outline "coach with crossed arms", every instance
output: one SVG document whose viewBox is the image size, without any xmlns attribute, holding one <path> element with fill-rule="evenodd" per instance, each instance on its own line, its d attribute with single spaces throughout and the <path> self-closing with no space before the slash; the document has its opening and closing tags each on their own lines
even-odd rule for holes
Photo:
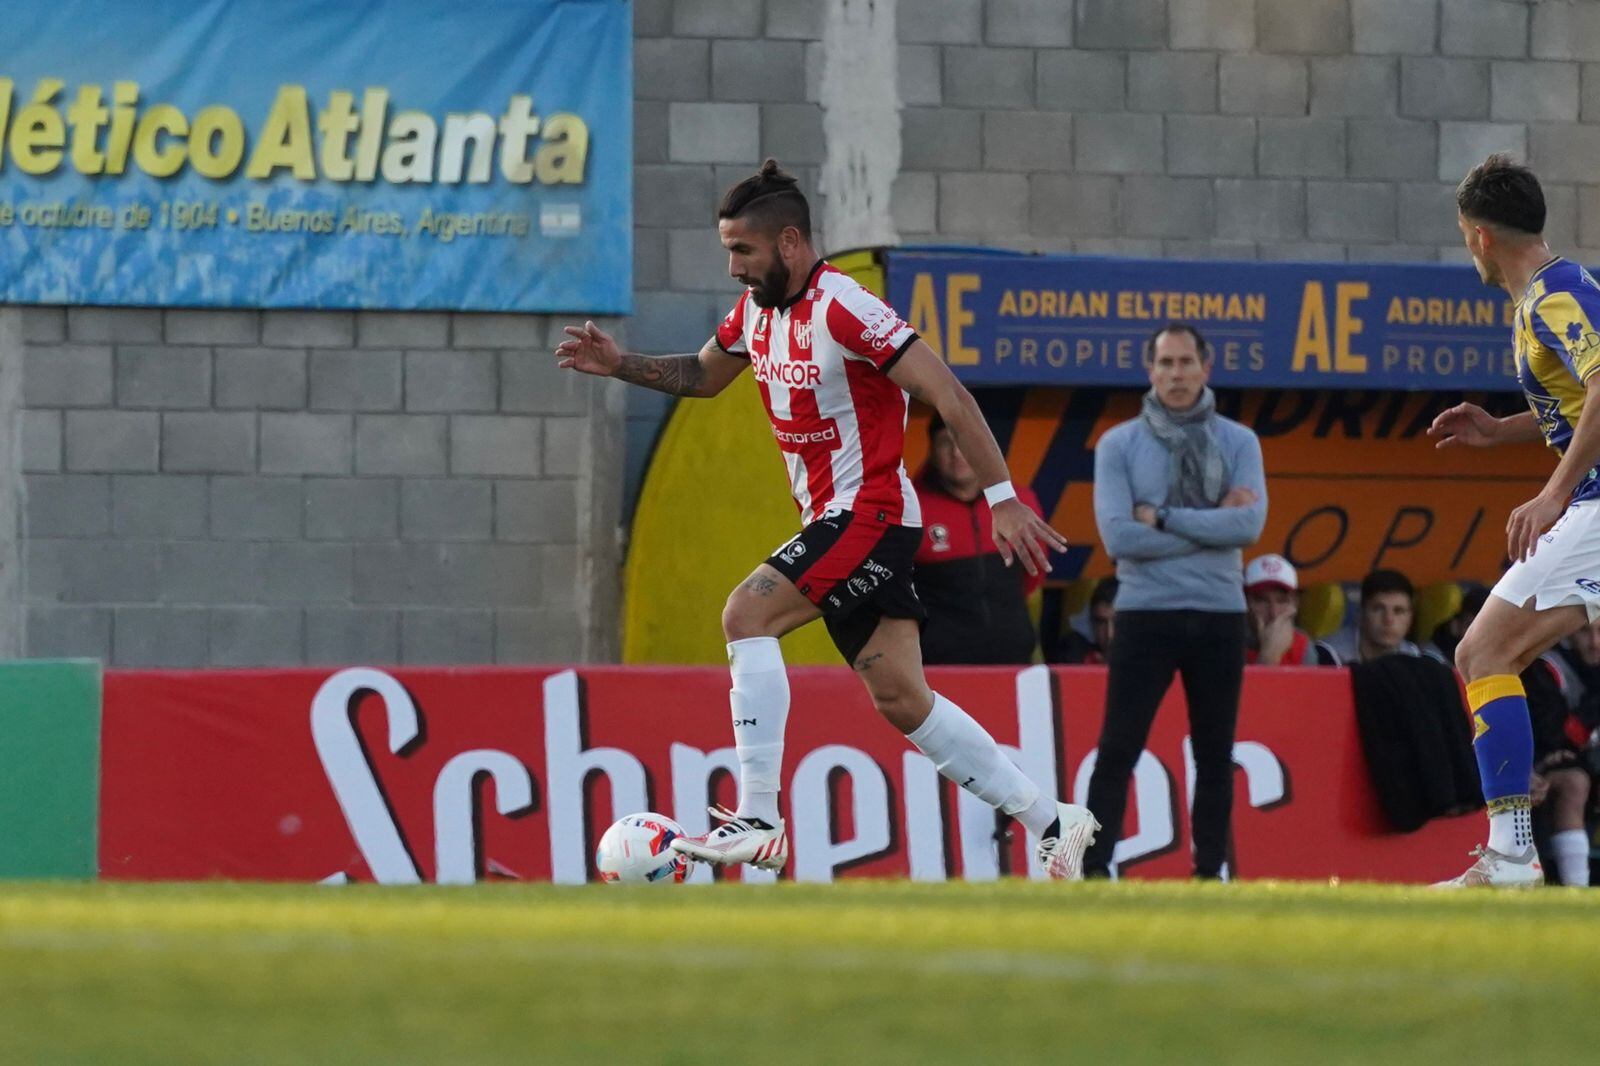
<svg viewBox="0 0 1600 1066">
<path fill-rule="evenodd" d="M 1145 359 L 1151 385 L 1139 416 L 1108 431 L 1096 447 L 1094 498 L 1099 534 L 1117 569 L 1117 638 L 1111 647 L 1105 714 L 1087 806 L 1104 827 L 1085 857 L 1085 876 L 1107 876 L 1122 829 L 1130 775 L 1146 743 L 1156 711 L 1176 672 L 1183 677 L 1196 773 L 1191 820 L 1195 876 L 1222 877 L 1227 856 L 1233 788 L 1232 752 L 1245 653 L 1246 625 L 1241 549 L 1259 540 L 1267 511 L 1261 445 L 1251 429 L 1217 414 L 1209 382 L 1213 361 L 1209 347 L 1195 327 L 1174 321 L 1159 329 L 1146 345 Z"/>
</svg>

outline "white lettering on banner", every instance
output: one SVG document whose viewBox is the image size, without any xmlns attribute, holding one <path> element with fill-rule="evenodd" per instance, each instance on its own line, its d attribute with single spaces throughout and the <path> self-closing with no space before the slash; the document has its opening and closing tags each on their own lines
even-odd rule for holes
<svg viewBox="0 0 1600 1066">
<path fill-rule="evenodd" d="M 1245 772 L 1249 806 L 1253 808 L 1269 808 L 1282 802 L 1287 796 L 1286 772 L 1280 760 L 1264 745 L 1255 741 L 1236 741 L 1232 750 L 1232 763 Z M 1191 739 L 1186 736 L 1181 744 L 1187 783 L 1187 804 L 1189 811 L 1193 809 L 1196 775 Z"/>
<path fill-rule="evenodd" d="M 882 855 L 896 846 L 891 826 L 902 815 L 910 877 L 923 881 L 949 878 L 946 844 L 955 839 L 965 880 L 989 880 L 1000 876 L 1004 864 L 996 836 L 997 812 L 964 790 L 947 814 L 937 770 L 920 753 L 907 750 L 901 758 L 904 811 L 896 812 L 886 771 L 866 751 L 846 745 L 827 745 L 802 754 L 788 786 L 793 878 L 829 882 L 845 867 Z M 422 741 L 422 715 L 399 680 L 376 669 L 354 667 L 329 676 L 311 700 L 310 726 L 318 758 L 359 852 L 377 883 L 412 884 L 422 881 L 420 869 L 363 746 L 354 711 L 357 698 L 371 692 L 382 705 L 389 751 L 404 758 Z M 618 747 L 584 747 L 584 695 L 579 674 L 567 669 L 544 679 L 545 782 L 552 880 L 577 884 L 587 880 L 589 828 L 651 806 L 647 771 L 639 756 Z M 449 758 L 432 787 L 436 879 L 442 883 L 471 883 L 479 874 L 483 841 L 475 780 L 482 774 L 493 779 L 495 811 L 508 818 L 534 810 L 538 780 L 526 765 L 502 750 L 472 749 Z M 1040 665 L 1015 674 L 1018 744 L 1001 747 L 1047 795 L 1068 792 L 1084 803 L 1097 753 L 1085 754 L 1070 782 L 1060 781 L 1058 719 L 1050 668 Z M 1144 751 L 1135 766 L 1132 820 L 1138 831 L 1119 842 L 1112 860 L 1123 867 L 1170 850 L 1177 840 L 1177 794 L 1173 775 L 1153 753 Z M 737 776 L 737 755 L 731 746 L 706 751 L 674 742 L 669 751 L 673 815 L 691 835 L 710 829 L 705 810 L 717 772 Z M 1262 742 L 1237 741 L 1232 759 L 1245 773 L 1250 806 L 1259 809 L 1284 803 L 1289 797 L 1287 769 Z M 849 839 L 835 840 L 832 779 L 840 771 L 849 775 L 853 833 Z M 585 783 L 596 772 L 609 778 L 610 811 L 587 809 Z M 1184 737 L 1181 754 L 1190 809 L 1195 777 L 1191 741 Z M 743 870 L 746 883 L 772 883 L 774 872 Z M 710 869 L 696 868 L 690 881 L 711 881 Z M 1030 876 L 1043 876 L 1028 848 Z M 326 884 L 348 881 L 346 870 L 326 879 Z"/>
<path fill-rule="evenodd" d="M 608 825 L 624 815 L 649 810 L 644 766 L 636 756 L 617 748 L 582 748 L 582 709 L 578 674 L 567 669 L 544 680 L 544 704 L 547 789 L 552 878 L 555 883 L 576 884 L 587 880 L 588 864 L 584 783 L 592 772 L 604 773 L 609 779 L 612 812 L 598 824 Z"/>
<path fill-rule="evenodd" d="M 1175 842 L 1174 805 L 1175 799 L 1172 776 L 1156 756 L 1147 750 L 1141 753 L 1133 770 L 1134 800 L 1131 812 L 1137 821 L 1138 833 L 1122 837 L 1113 851 L 1112 862 L 1118 866 L 1130 864 L 1139 859 L 1160 854 L 1171 848 Z M 1078 768 L 1074 793 L 1074 803 L 1086 804 L 1088 791 L 1098 754 L 1097 749 L 1086 756 Z"/>
<path fill-rule="evenodd" d="M 422 879 L 362 748 L 352 717 L 354 699 L 363 692 L 373 692 L 380 697 L 387 718 L 389 750 L 398 756 L 420 736 L 420 719 L 410 695 L 396 679 L 376 669 L 356 668 L 339 671 L 324 682 L 312 700 L 310 720 L 315 748 L 353 837 L 377 882 L 387 884 L 416 884 Z"/>
<path fill-rule="evenodd" d="M 915 881 L 945 881 L 948 877 L 945 858 L 945 817 L 940 795 L 940 775 L 930 760 L 919 752 L 912 750 L 904 753 L 902 762 L 905 803 L 907 854 L 910 878 Z"/>
<path fill-rule="evenodd" d="M 1048 666 L 1040 664 L 1021 670 L 1015 678 L 1019 746 L 1000 745 L 1002 751 L 1047 795 L 1059 795 L 1056 754 L 1057 748 L 1053 687 Z M 976 796 L 961 790 L 958 805 L 963 876 L 964 880 L 994 880 L 1000 876 L 998 812 Z M 1030 878 L 1041 879 L 1046 876 L 1032 848 L 1027 848 Z"/>
<path fill-rule="evenodd" d="M 436 858 L 435 881 L 441 884 L 472 884 L 477 880 L 481 839 L 477 830 L 473 781 L 481 774 L 489 774 L 495 785 L 495 805 L 499 815 L 510 816 L 531 811 L 534 803 L 532 778 L 526 767 L 509 753 L 495 750 L 471 750 L 453 757 L 442 769 L 435 784 L 433 803 Z"/>
<path fill-rule="evenodd" d="M 847 864 L 870 858 L 888 850 L 892 842 L 887 780 L 873 757 L 858 749 L 843 745 L 825 745 L 809 753 L 797 766 L 791 782 L 791 812 L 790 825 L 793 847 L 793 876 L 796 881 L 832 881 L 836 870 Z M 837 769 L 849 774 L 855 836 L 850 840 L 834 841 L 830 779 Z"/>
</svg>

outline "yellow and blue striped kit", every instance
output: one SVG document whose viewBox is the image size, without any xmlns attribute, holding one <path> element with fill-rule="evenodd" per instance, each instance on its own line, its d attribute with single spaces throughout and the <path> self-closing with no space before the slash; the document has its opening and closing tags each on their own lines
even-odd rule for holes
<svg viewBox="0 0 1600 1066">
<path fill-rule="evenodd" d="M 1516 310 L 1515 343 L 1519 380 L 1548 446 L 1562 454 L 1570 443 L 1583 406 L 1586 383 L 1600 367 L 1600 285 L 1583 266 L 1556 256 L 1537 270 Z M 1591 469 L 1572 496 L 1575 501 L 1600 497 L 1600 477 Z"/>
</svg>

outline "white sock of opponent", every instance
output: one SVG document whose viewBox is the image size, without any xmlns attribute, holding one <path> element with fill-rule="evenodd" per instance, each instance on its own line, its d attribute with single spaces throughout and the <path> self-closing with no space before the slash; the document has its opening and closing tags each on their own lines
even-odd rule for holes
<svg viewBox="0 0 1600 1066">
<path fill-rule="evenodd" d="M 906 738 L 932 761 L 942 775 L 1020 822 L 1036 837 L 1040 836 L 1057 820 L 1057 805 L 1053 798 L 1044 796 L 1039 789 L 1001 750 L 991 735 L 962 709 L 936 692 L 929 717 Z"/>
<path fill-rule="evenodd" d="M 1590 873 L 1589 860 L 1590 845 L 1586 832 L 1580 828 L 1553 833 L 1550 840 L 1561 882 L 1565 885 L 1588 886 Z"/>
<path fill-rule="evenodd" d="M 758 818 L 773 826 L 779 821 L 778 802 L 784 734 L 791 696 L 778 638 L 758 637 L 733 641 L 727 645 L 732 679 L 730 698 L 737 755 L 740 767 L 739 816 Z"/>
</svg>

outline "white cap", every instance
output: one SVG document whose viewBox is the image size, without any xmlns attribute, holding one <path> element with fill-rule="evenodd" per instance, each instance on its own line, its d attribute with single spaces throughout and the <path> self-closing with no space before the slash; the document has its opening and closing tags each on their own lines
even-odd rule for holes
<svg viewBox="0 0 1600 1066">
<path fill-rule="evenodd" d="M 1276 586 L 1292 591 L 1298 588 L 1297 573 L 1295 567 L 1283 556 L 1276 554 L 1269 554 L 1254 559 L 1245 567 L 1243 583 L 1246 590 L 1262 586 Z"/>
</svg>

